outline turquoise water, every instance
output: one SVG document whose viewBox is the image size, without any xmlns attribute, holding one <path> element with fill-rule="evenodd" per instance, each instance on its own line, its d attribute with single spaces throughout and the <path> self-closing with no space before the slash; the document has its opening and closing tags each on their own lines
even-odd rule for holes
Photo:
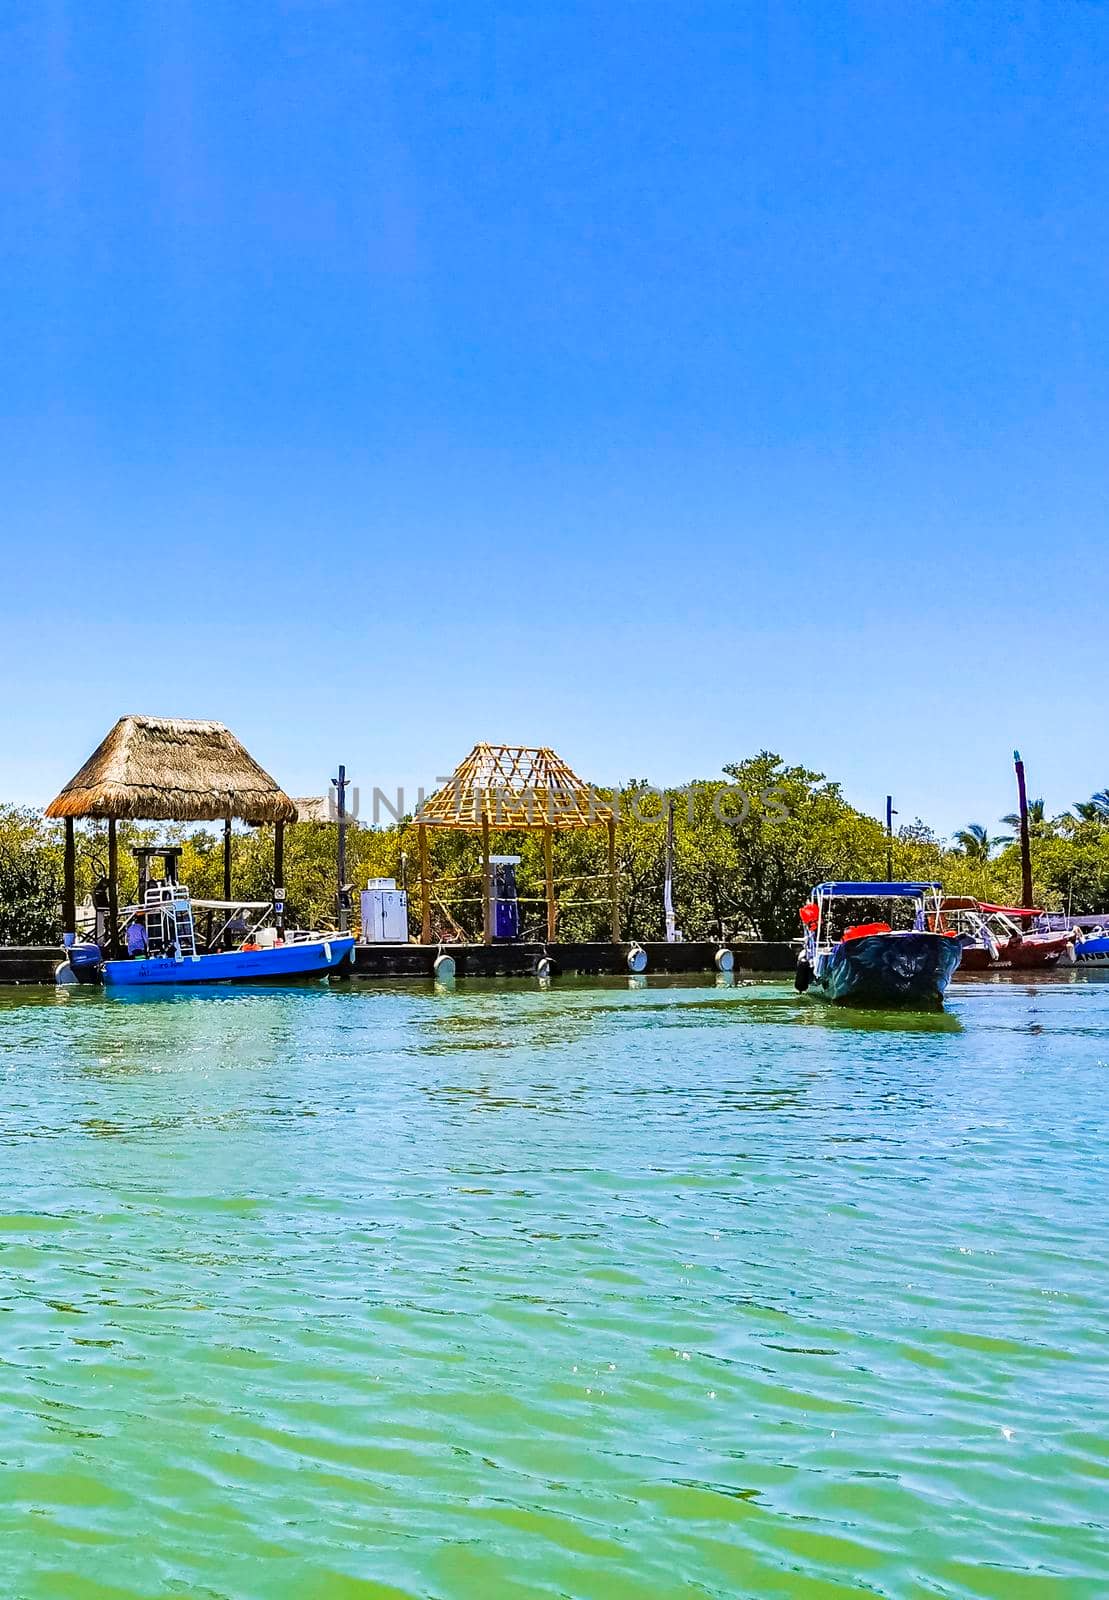
<svg viewBox="0 0 1109 1600">
<path fill-rule="evenodd" d="M 21 1597 L 485 1597 L 944 1596 L 1083 1600 L 1109 1593 L 1109 1270 L 1105 1258 L 1109 983 L 957 984 L 946 1016 L 904 1019 L 832 1013 L 782 987 L 504 985 L 441 993 L 361 987 L 119 1000 L 92 994 L 0 993 L 0 1594 Z"/>
</svg>

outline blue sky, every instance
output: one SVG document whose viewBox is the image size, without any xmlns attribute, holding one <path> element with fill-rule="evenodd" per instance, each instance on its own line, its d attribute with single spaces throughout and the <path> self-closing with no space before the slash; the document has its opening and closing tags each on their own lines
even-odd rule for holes
<svg viewBox="0 0 1109 1600">
<path fill-rule="evenodd" d="M 1005 5 L 849 3 L 424 3 L 10 0 L 0 19 L 0 248 L 3 648 L 8 687 L 0 704 L 0 796 L 45 803 L 123 711 L 222 718 L 292 792 L 319 792 L 339 759 L 364 786 L 420 783 L 448 770 L 476 740 L 553 744 L 586 776 L 676 783 L 766 746 L 839 777 L 853 801 L 878 813 L 890 788 L 904 819 L 921 813 L 944 831 L 1012 808 L 1011 748 L 1024 749 L 1031 789 L 1057 810 L 1109 782 L 1101 706 L 1109 405 L 1108 7 L 1090 0 Z"/>
</svg>

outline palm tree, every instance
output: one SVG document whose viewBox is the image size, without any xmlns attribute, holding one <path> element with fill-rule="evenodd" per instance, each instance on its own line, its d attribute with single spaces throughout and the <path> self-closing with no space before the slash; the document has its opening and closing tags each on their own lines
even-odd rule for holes
<svg viewBox="0 0 1109 1600">
<path fill-rule="evenodd" d="M 1042 831 L 1046 823 L 1045 806 L 1042 797 L 1028 802 L 1028 816 L 1030 833 Z M 1010 813 L 1000 819 L 1002 824 L 1012 829 L 1014 834 L 1019 834 L 1020 826 L 1020 813 Z"/>
<path fill-rule="evenodd" d="M 969 859 L 984 862 L 989 860 L 993 847 L 1004 840 L 989 837 L 988 831 L 982 824 L 972 823 L 954 835 L 955 842 Z"/>
<path fill-rule="evenodd" d="M 1095 792 L 1088 801 L 1076 803 L 1073 808 L 1075 814 L 1080 820 L 1088 822 L 1109 822 L 1109 789 Z"/>
</svg>

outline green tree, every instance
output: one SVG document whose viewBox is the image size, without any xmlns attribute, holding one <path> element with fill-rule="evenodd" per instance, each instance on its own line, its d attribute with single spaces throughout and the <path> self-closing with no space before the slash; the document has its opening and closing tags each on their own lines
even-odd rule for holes
<svg viewBox="0 0 1109 1600">
<path fill-rule="evenodd" d="M 954 837 L 956 844 L 968 858 L 980 862 L 984 862 L 989 860 L 993 850 L 997 845 L 1009 841 L 998 837 L 990 837 L 986 826 L 976 823 L 970 823 L 963 829 L 957 832 Z"/>
<path fill-rule="evenodd" d="M 1044 802 L 1041 797 L 1028 801 L 1028 818 L 1030 835 L 1041 834 L 1050 829 L 1052 825 L 1046 815 Z M 1021 819 L 1018 812 L 1007 814 L 999 820 L 1013 832 L 1003 840 L 996 840 L 995 843 L 1009 842 L 1013 836 L 1019 837 Z"/>
<path fill-rule="evenodd" d="M 0 945 L 25 945 L 53 943 L 60 938 L 61 910 L 62 846 L 56 830 L 45 824 L 35 811 L 0 805 Z"/>
<path fill-rule="evenodd" d="M 1095 792 L 1088 801 L 1076 802 L 1072 810 L 1080 821 L 1102 823 L 1109 822 L 1109 789 Z"/>
</svg>

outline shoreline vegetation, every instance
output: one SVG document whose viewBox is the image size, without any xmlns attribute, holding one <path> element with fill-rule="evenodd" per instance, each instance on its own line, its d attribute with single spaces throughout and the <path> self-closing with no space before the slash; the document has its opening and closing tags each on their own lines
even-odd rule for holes
<svg viewBox="0 0 1109 1600">
<path fill-rule="evenodd" d="M 769 941 L 798 936 L 798 910 L 815 882 L 830 878 L 884 879 L 889 849 L 895 879 L 939 879 L 949 893 L 1016 905 L 1022 877 L 1015 816 L 1001 819 L 1000 832 L 972 823 L 947 841 L 918 818 L 888 839 L 883 824 L 847 803 L 836 781 L 765 751 L 725 767 L 723 776 L 684 785 L 674 809 L 674 899 L 679 927 L 687 940 L 750 935 Z M 57 943 L 61 935 L 63 828 L 37 810 L 0 803 L 0 946 Z M 1050 819 L 1039 800 L 1030 803 L 1034 903 L 1050 909 L 1094 914 L 1109 904 L 1109 795 L 1103 792 Z M 622 925 L 627 937 L 649 940 L 664 937 L 665 806 L 648 782 L 637 779 L 621 787 L 617 847 Z M 598 829 L 561 833 L 556 844 L 556 874 L 560 884 L 559 938 L 567 941 L 607 937 L 606 844 Z M 291 925 L 324 925 L 336 915 L 335 828 L 324 823 L 304 822 L 287 826 L 285 849 L 286 902 Z M 180 843 L 182 880 L 202 899 L 222 895 L 223 843 L 219 826 L 120 823 L 121 900 L 133 897 L 138 882 L 132 848 L 142 843 Z M 471 835 L 445 831 L 433 839 L 435 938 L 480 937 L 480 861 Z M 370 877 L 408 878 L 414 930 L 420 925 L 416 824 L 412 818 L 378 827 L 351 827 L 347 841 L 348 878 L 356 890 Z M 544 870 L 542 835 L 507 831 L 492 834 L 493 851 L 519 854 L 524 938 L 535 935 L 542 917 Z M 272 844 L 266 829 L 236 828 L 232 838 L 233 891 L 245 899 L 267 899 L 273 892 Z M 106 826 L 90 822 L 77 830 L 77 896 L 85 900 L 107 865 Z M 722 794 L 726 789 L 750 797 L 740 816 Z"/>
</svg>

